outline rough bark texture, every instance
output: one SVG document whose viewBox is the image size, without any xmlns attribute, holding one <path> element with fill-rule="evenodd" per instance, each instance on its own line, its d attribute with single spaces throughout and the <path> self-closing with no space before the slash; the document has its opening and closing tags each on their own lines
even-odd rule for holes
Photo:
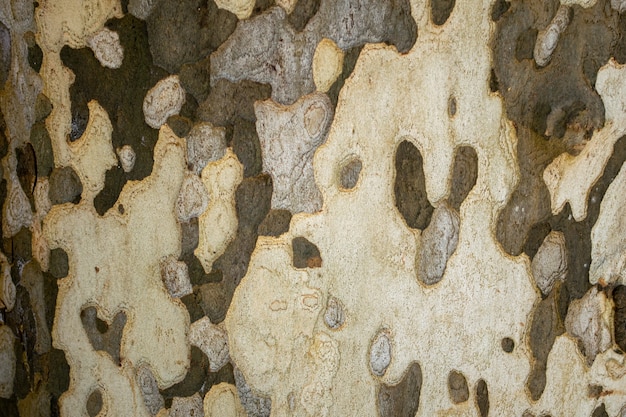
<svg viewBox="0 0 626 417">
<path fill-rule="evenodd" d="M 433 416 L 626 416 L 626 67 L 626 2 L 618 0 L 100 0 L 7 0 L 0 3 L 0 416 Z"/>
</svg>

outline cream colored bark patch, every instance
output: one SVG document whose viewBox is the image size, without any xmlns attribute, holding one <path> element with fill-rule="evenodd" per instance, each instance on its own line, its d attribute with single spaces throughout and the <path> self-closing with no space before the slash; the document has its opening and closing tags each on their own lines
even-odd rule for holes
<svg viewBox="0 0 626 417">
<path fill-rule="evenodd" d="M 67 136 L 70 132 L 71 110 L 69 88 L 74 79 L 73 73 L 63 66 L 59 54 L 65 44 L 77 49 L 87 46 L 87 41 L 103 28 L 105 22 L 110 18 L 123 16 L 119 0 L 104 0 L 93 3 L 80 0 L 63 0 L 59 1 L 43 0 L 35 12 L 35 18 L 37 25 L 37 43 L 41 46 L 43 58 L 40 74 L 44 83 L 43 92 L 51 100 L 52 112 L 46 120 L 46 126 L 51 138 L 55 164 L 57 166 L 70 166 L 75 162 L 82 163 L 74 157 L 77 152 L 82 160 L 83 153 L 89 153 L 99 146 L 83 144 L 84 140 L 80 139 L 71 145 L 67 143 Z M 101 149 L 96 151 L 100 159 L 81 162 L 88 164 L 86 170 L 75 168 L 82 181 L 87 177 L 89 183 L 82 182 L 87 192 L 83 197 L 89 199 L 95 197 L 94 190 L 100 191 L 99 185 L 92 189 L 94 185 L 93 181 L 103 180 L 105 171 L 110 167 L 111 161 L 108 150 Z M 90 116 L 90 127 L 99 130 L 97 135 L 82 134 L 88 136 L 95 143 L 108 142 L 111 128 L 105 112 L 99 105 L 89 103 L 90 114 L 95 111 L 96 115 Z M 94 164 L 91 168 L 89 164 Z"/>
<path fill-rule="evenodd" d="M 593 285 L 600 282 L 626 285 L 626 217 L 623 212 L 626 205 L 626 165 L 624 165 L 617 176 L 609 186 L 600 206 L 600 213 L 591 233 L 592 249 L 592 259 L 589 280 Z"/>
<path fill-rule="evenodd" d="M 516 184 L 518 176 L 515 155 L 516 138 L 504 114 L 500 98 L 489 91 L 490 53 L 488 42 L 492 25 L 487 12 L 491 2 L 481 4 L 460 1 L 443 27 L 433 25 L 426 3 L 414 2 L 412 14 L 417 17 L 420 34 L 412 51 L 402 57 L 393 48 L 380 45 L 366 45 L 344 87 L 327 141 L 318 148 L 314 158 L 315 180 L 322 194 L 324 206 L 320 213 L 293 216 L 290 231 L 277 238 L 259 238 L 248 271 L 236 291 L 226 319 L 231 357 L 256 393 L 272 398 L 272 415 L 377 415 L 376 391 L 380 383 L 396 384 L 413 361 L 419 362 L 423 376 L 418 415 L 476 415 L 475 409 L 452 403 L 447 390 L 447 376 L 453 368 L 463 373 L 472 387 L 480 378 L 487 382 L 491 399 L 490 415 L 521 415 L 528 406 L 524 385 L 530 366 L 523 337 L 537 295 L 533 289 L 527 257 L 507 257 L 500 249 L 491 231 L 499 211 Z M 394 205 L 395 150 L 402 140 L 409 140 L 422 151 L 428 199 L 437 206 L 449 195 L 452 163 L 456 146 L 469 145 L 476 150 L 479 165 L 477 182 L 460 209 L 458 244 L 439 283 L 427 288 L 419 282 L 415 262 L 421 240 L 420 231 L 409 229 Z M 323 262 L 320 268 L 300 269 L 292 267 L 292 238 L 304 237 L 318 248 Z M 348 190 L 340 185 L 340 172 L 346 161 L 358 159 L 362 165 L 356 185 Z M 325 318 L 326 305 L 342 305 L 342 326 Z M 512 338 L 518 348 L 506 354 L 500 346 L 504 337 Z M 454 116 L 447 111 L 452 97 L 457 104 Z M 417 319 L 427 311 L 429 320 Z"/>
<path fill-rule="evenodd" d="M 591 416 L 594 409 L 604 402 L 608 416 L 622 416 L 621 410 L 626 401 L 624 390 L 626 379 L 623 373 L 621 377 L 615 378 L 607 374 L 607 365 L 611 363 L 624 367 L 624 357 L 611 349 L 598 356 L 590 368 L 586 366 L 576 346 L 576 341 L 565 335 L 560 335 L 556 340 L 549 355 L 546 376 L 547 385 L 541 398 L 534 407 L 535 416 L 545 413 L 564 416 L 583 417 Z M 587 394 L 592 386 L 601 386 L 601 392 L 596 396 Z"/>
<path fill-rule="evenodd" d="M 94 2 L 85 2 L 81 0 L 43 0 L 36 10 L 35 15 L 40 31 L 40 39 L 43 43 L 42 48 L 57 54 L 65 44 L 75 48 L 80 48 L 86 46 L 86 40 L 100 30 L 108 19 L 115 17 L 119 18 L 123 16 L 120 0 L 102 0 Z"/>
<path fill-rule="evenodd" d="M 225 156 L 221 159 L 210 163 L 203 169 L 201 179 L 209 193 L 210 200 L 206 210 L 199 216 L 199 243 L 194 252 L 202 264 L 205 271 L 209 274 L 213 263 L 224 251 L 229 243 L 234 239 L 238 223 L 235 205 L 235 192 L 243 177 L 243 167 L 232 150 L 228 149 Z"/>
<path fill-rule="evenodd" d="M 214 385 L 206 395 L 204 399 L 204 413 L 205 417 L 246 417 L 247 415 L 240 402 L 235 386 L 227 383 L 219 383 L 221 384 Z"/>
<path fill-rule="evenodd" d="M 444 26 L 432 25 L 429 2 L 415 0 L 411 9 L 421 31 L 414 48 L 405 57 L 382 45 L 366 45 L 353 74 L 342 91 L 328 142 L 323 144 L 333 116 L 327 97 L 319 92 L 284 108 L 269 100 L 256 105 L 265 168 L 274 178 L 274 206 L 307 213 L 293 216 L 291 229 L 278 238 L 261 237 L 225 322 L 229 332 L 232 357 L 255 392 L 272 398 L 272 415 L 377 415 L 376 395 L 381 384 L 396 384 L 410 364 L 417 360 L 424 375 L 418 415 L 476 415 L 475 388 L 479 380 L 487 381 L 491 415 L 588 415 L 603 401 L 610 416 L 618 415 L 623 405 L 626 368 L 623 357 L 607 347 L 608 300 L 595 291 L 591 308 L 572 303 L 569 329 L 598 354 L 589 368 L 570 335 L 558 337 L 548 361 L 547 386 L 540 402 L 530 403 L 525 390 L 531 362 L 527 342 L 530 315 L 540 295 L 534 287 L 527 257 L 507 257 L 491 234 L 499 212 L 517 183 L 516 139 L 498 95 L 489 91 L 492 1 L 458 3 Z M 64 45 L 84 48 L 110 17 L 122 17 L 120 1 L 41 0 L 38 12 L 39 39 L 44 55 L 41 72 L 53 109 L 45 123 L 51 136 L 56 166 L 73 166 L 85 188 L 80 205 L 49 206 L 45 181 L 37 184 L 34 215 L 11 166 L 5 166 L 9 204 L 5 207 L 6 236 L 30 226 L 35 258 L 46 268 L 46 237 L 52 247 L 61 247 L 69 254 L 69 275 L 61 280 L 52 343 L 64 351 L 71 368 L 71 385 L 60 401 L 62 415 L 84 414 L 86 400 L 97 386 L 103 393 L 102 416 L 197 413 L 199 396 L 175 399 L 169 412 L 159 391 L 182 379 L 187 370 L 189 342 L 202 346 L 214 372 L 229 359 L 225 329 L 202 318 L 191 326 L 183 304 L 174 297 L 189 293 L 191 287 L 179 257 L 181 232 L 177 221 L 200 216 L 198 257 L 207 273 L 235 235 L 238 223 L 234 196 L 244 170 L 231 149 L 225 152 L 225 130 L 205 125 L 187 139 L 188 161 L 184 160 L 185 143 L 164 126 L 157 144 L 152 175 L 140 182 L 128 182 L 118 202 L 125 209 L 97 216 L 91 202 L 104 185 L 105 171 L 117 163 L 111 144 L 111 125 L 104 109 L 96 102 L 89 103 L 90 119 L 84 136 L 70 145 L 66 139 L 71 121 L 69 91 L 74 75 L 63 66 L 58 53 Z M 452 163 L 457 146 L 473 146 L 479 161 L 479 179 L 460 209 L 454 236 L 456 249 L 446 252 L 429 287 L 422 284 L 417 254 L 424 251 L 424 234 L 408 227 L 394 206 L 395 151 L 403 139 L 415 144 L 423 155 L 428 199 L 441 212 L 450 193 Z M 624 72 L 613 61 L 598 73 L 597 89 L 605 102 L 607 124 L 578 157 L 563 156 L 546 173 L 557 173 L 548 183 L 556 213 L 570 200 L 576 218 L 585 218 L 587 194 L 605 167 L 615 140 L 624 134 Z M 607 193 L 593 236 L 592 281 L 623 282 L 622 196 L 626 174 L 621 173 Z M 129 318 L 123 331 L 120 367 L 107 353 L 93 350 L 80 321 L 80 312 L 92 306 L 106 323 L 123 311 Z M 205 415 L 245 417 L 235 386 L 220 384 L 204 396 Z M 149 108 L 157 128 L 178 110 L 182 89 L 155 91 Z M 292 240 L 301 236 L 318 247 L 322 259 L 319 268 L 294 268 Z M 321 49 L 316 84 L 322 91 L 337 78 L 337 50 Z M 464 374 L 471 391 L 469 402 L 454 405 L 448 393 L 447 377 L 452 369 Z M 147 16 L 156 1 L 130 1 L 131 12 Z M 558 262 L 544 274 L 546 292 L 563 265 Z M 188 166 L 202 178 L 192 177 L 188 192 L 179 193 Z M 118 153 L 124 172 L 132 171 L 132 154 Z M 345 183 L 341 172 L 349 161 L 359 167 Z M 515 346 L 509 354 L 500 349 L 502 338 L 509 338 Z M 290 13 L 297 1 L 280 0 L 276 3 Z M 587 394 L 591 385 L 603 387 L 597 398 Z M 33 293 L 42 290 L 36 282 L 23 281 Z M 42 231 L 34 223 L 50 210 Z M 591 5 L 594 0 L 567 0 L 567 4 Z M 8 263 L 1 274 L 12 285 Z M 185 208 L 177 212 L 176 203 L 182 194 Z M 234 6 L 251 3 L 222 0 Z M 553 36 L 546 46 L 557 47 Z M 2 163 L 15 164 L 14 155 Z"/>
<path fill-rule="evenodd" d="M 286 13 L 291 14 L 294 9 L 296 5 L 298 0 L 276 0 L 276 4 L 278 5 L 286 11 Z"/>
<path fill-rule="evenodd" d="M 106 171 L 117 164 L 117 159 L 111 144 L 112 125 L 106 112 L 95 100 L 88 103 L 90 117 L 84 133 L 78 140 L 67 145 L 72 155 L 69 164 L 77 173 L 83 186 L 82 198 L 91 202 L 104 186 Z"/>
<path fill-rule="evenodd" d="M 168 387 L 182 379 L 189 364 L 187 336 L 189 317 L 184 305 L 170 296 L 161 281 L 159 260 L 171 256 L 178 256 L 180 251 L 180 227 L 176 220 L 174 207 L 185 169 L 184 142 L 173 134 L 169 128 L 165 127 L 160 132 L 154 155 L 155 161 L 152 174 L 141 182 L 129 182 L 124 188 L 117 202 L 125 207 L 123 215 L 113 209 L 100 218 L 89 201 L 83 200 L 77 205 L 67 204 L 54 206 L 44 221 L 44 232 L 52 248 L 61 247 L 69 254 L 69 275 L 60 280 L 53 334 L 53 346 L 64 350 L 70 367 L 71 380 L 69 389 L 60 399 L 61 412 L 69 416 L 74 410 L 83 409 L 91 391 L 97 383 L 103 393 L 105 415 L 117 416 L 126 415 L 146 416 L 148 412 L 135 376 L 137 368 L 149 366 L 160 388 Z M 94 350 L 83 328 L 80 317 L 81 310 L 90 305 L 96 307 L 99 316 L 109 322 L 119 311 L 124 311 L 128 319 L 123 331 L 120 351 L 121 367 L 114 363 L 106 353 Z M 158 212 L 160 216 L 152 216 L 151 212 Z"/>
<path fill-rule="evenodd" d="M 72 166 L 83 183 L 83 194 L 79 205 L 65 204 L 49 208 L 49 202 L 38 196 L 36 204 L 50 211 L 45 219 L 43 232 L 52 248 L 61 247 L 67 252 L 69 259 L 69 275 L 59 281 L 59 292 L 52 336 L 54 346 L 63 350 L 70 366 L 70 386 L 60 399 L 61 414 L 83 413 L 87 399 L 96 386 L 102 391 L 103 405 L 100 415 L 117 416 L 127 415 L 144 416 L 157 413 L 164 402 L 158 391 L 183 379 L 189 365 L 187 333 L 189 326 L 189 316 L 183 304 L 170 296 L 187 293 L 190 287 L 178 269 L 165 273 L 165 284 L 161 277 L 160 264 L 179 257 L 181 234 L 174 206 L 185 174 L 185 142 L 174 135 L 168 127 L 162 128 L 155 148 L 152 174 L 140 182 L 127 182 L 117 202 L 125 210 L 112 210 L 100 217 L 92 205 L 93 198 L 103 188 L 105 171 L 118 162 L 111 144 L 111 125 L 104 109 L 95 102 L 89 102 L 90 119 L 83 136 L 73 144 L 67 142 L 71 118 L 69 88 L 75 76 L 63 66 L 59 54 L 62 46 L 82 47 L 101 29 L 108 18 L 122 16 L 119 1 L 103 1 L 96 4 L 68 0 L 59 2 L 43 1 L 37 11 L 38 39 L 44 55 L 41 71 L 45 94 L 49 97 L 53 109 L 45 123 L 50 133 L 56 166 Z M 122 335 L 120 350 L 121 364 L 114 363 L 106 352 L 93 350 L 79 316 L 85 307 L 95 307 L 99 318 L 110 324 L 118 312 L 125 312 L 127 319 Z M 146 105 L 148 119 L 157 128 L 171 115 L 179 111 L 185 95 L 176 77 L 171 77 L 150 91 Z M 218 230 L 229 230 L 231 238 L 236 228 L 236 218 L 226 226 L 215 212 L 214 220 L 222 227 L 205 233 L 209 237 Z M 119 156 L 125 171 L 132 171 L 133 153 L 122 149 Z M 241 181 L 241 166 L 232 154 L 229 163 L 235 166 L 235 185 Z M 234 214 L 233 185 L 227 206 Z M 21 219 L 10 224 L 15 230 Z M 216 192 L 216 201 L 222 201 Z"/>
<path fill-rule="evenodd" d="M 255 4 L 255 0 L 215 0 L 216 5 L 220 8 L 227 10 L 234 14 L 240 19 L 247 19 L 251 14 Z"/>
<path fill-rule="evenodd" d="M 335 81 L 342 71 L 344 53 L 331 39 L 323 39 L 317 46 L 313 59 L 313 78 L 318 91 L 323 92 L 327 92 Z"/>
<path fill-rule="evenodd" d="M 565 153 L 556 158 L 544 171 L 543 178 L 550 192 L 552 210 L 553 214 L 558 214 L 568 201 L 571 207 L 573 216 L 576 221 L 580 221 L 587 216 L 587 200 L 592 186 L 600 177 L 613 151 L 613 146 L 618 139 L 626 133 L 626 115 L 623 111 L 626 107 L 626 68 L 612 60 L 598 71 L 596 83 L 596 89 L 602 98 L 605 108 L 605 126 L 600 130 L 595 132 L 592 138 L 579 155 L 575 156 Z"/>
</svg>

